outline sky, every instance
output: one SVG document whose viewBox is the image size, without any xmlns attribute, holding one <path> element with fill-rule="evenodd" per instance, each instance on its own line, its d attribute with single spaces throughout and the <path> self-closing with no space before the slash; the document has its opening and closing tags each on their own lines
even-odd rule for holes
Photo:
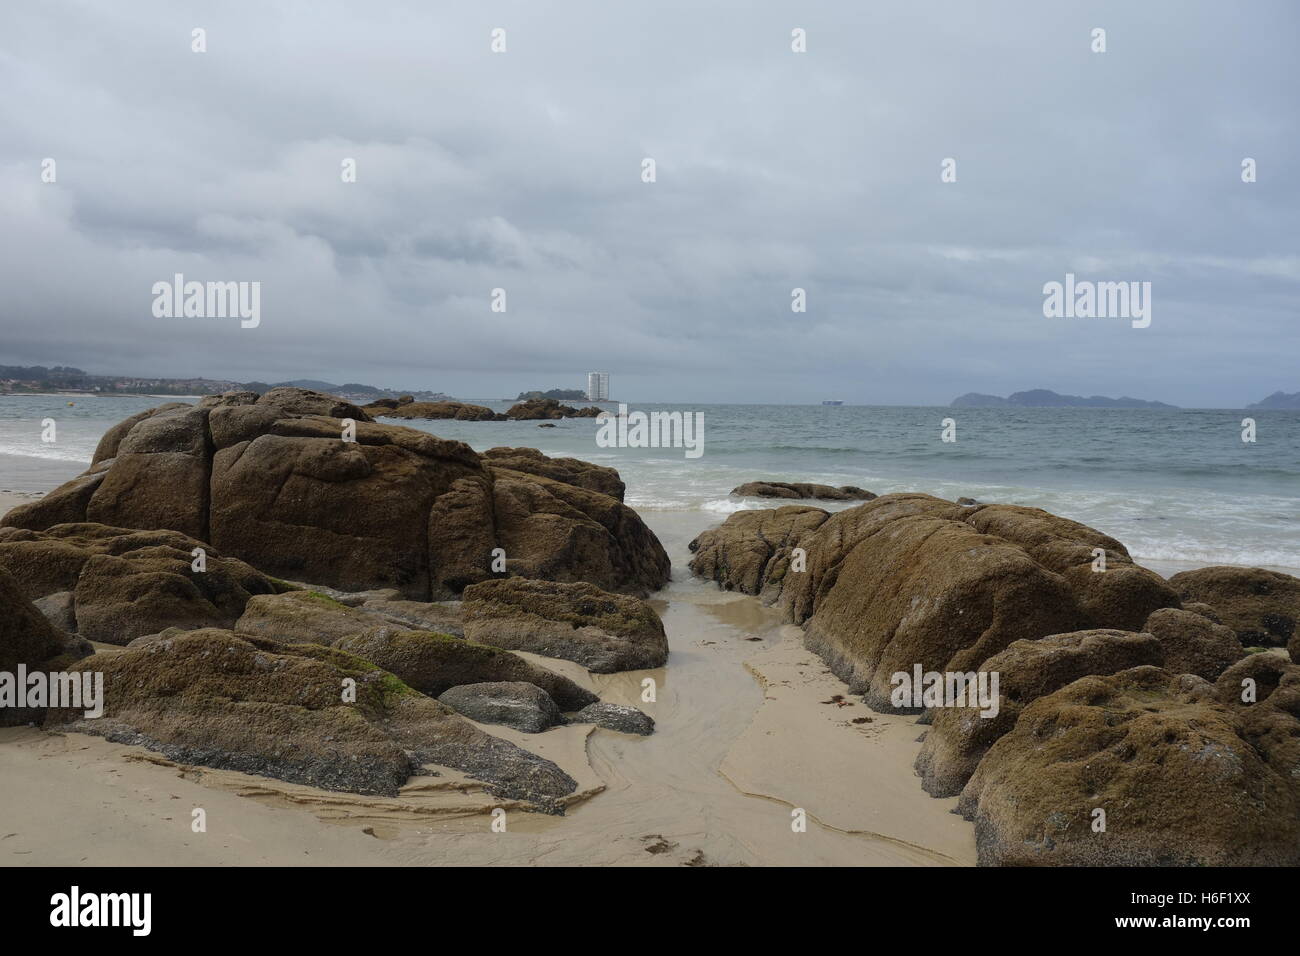
<svg viewBox="0 0 1300 956">
<path fill-rule="evenodd" d="M 0 37 L 0 364 L 72 365 L 97 373 L 277 381 L 302 378 L 443 391 L 462 398 L 512 396 L 523 389 L 584 388 L 588 370 L 610 371 L 612 398 L 634 401 L 941 404 L 969 390 L 1003 395 L 1037 386 L 1075 394 L 1127 395 L 1188 406 L 1235 408 L 1278 390 L 1300 391 L 1300 137 L 1296 134 L 1300 5 L 1286 2 L 758 2 L 241 2 L 53 2 L 6 5 Z M 1044 317 L 1044 284 L 1078 280 L 1151 282 L 1151 325 L 1135 329 L 1129 319 Z M 156 317 L 153 287 L 180 272 L 189 281 L 260 282 L 260 323 L 252 329 L 229 317 Z M 1256 182 L 1242 182 L 1242 159 L 1256 160 Z M 794 288 L 805 289 L 807 311 L 791 311 Z M 793 30 L 805 30 L 807 52 L 792 51 Z M 492 311 L 493 289 L 505 289 L 505 312 Z M 493 30 L 504 30 L 505 52 L 492 52 Z M 644 159 L 655 161 L 655 182 L 643 182 Z M 949 157 L 957 180 L 941 181 Z"/>
</svg>

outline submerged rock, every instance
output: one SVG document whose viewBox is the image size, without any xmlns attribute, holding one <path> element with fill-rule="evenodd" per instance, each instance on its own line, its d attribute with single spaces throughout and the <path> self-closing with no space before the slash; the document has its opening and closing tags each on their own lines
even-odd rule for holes
<svg viewBox="0 0 1300 956">
<path fill-rule="evenodd" d="M 526 733 L 540 733 L 563 722 L 563 718 L 554 700 L 544 691 L 532 684 L 523 682 L 484 682 L 453 687 L 439 696 L 438 700 L 469 719 L 482 723 L 501 724 Z"/>
<path fill-rule="evenodd" d="M 730 494 L 734 496 L 794 499 L 815 499 L 845 501 L 852 500 L 869 501 L 878 497 L 874 493 L 855 486 L 845 486 L 835 487 L 823 484 L 773 481 L 756 481 L 743 484 L 733 489 Z"/>
<path fill-rule="evenodd" d="M 524 651 L 574 661 L 599 674 L 663 666 L 668 656 L 668 645 L 661 619 L 648 602 L 631 596 L 614 594 L 585 583 L 563 583 L 511 577 L 477 584 L 465 590 L 463 607 L 465 635 L 471 639 L 497 647 Z"/>
<path fill-rule="evenodd" d="M 254 774 L 331 790 L 391 796 L 426 763 L 457 769 L 482 782 L 494 795 L 528 801 L 546 810 L 560 810 L 562 798 L 576 790 L 576 783 L 553 763 L 481 731 L 443 705 L 420 694 L 364 659 L 330 648 L 246 640 L 228 631 L 205 629 L 164 638 L 72 666 L 74 671 L 90 666 L 105 673 L 105 710 L 99 719 L 85 719 L 80 711 L 50 710 L 48 727 L 99 735 L 116 742 L 144 746 L 178 762 Z M 355 686 L 355 703 L 346 700 L 349 686 Z"/>
</svg>

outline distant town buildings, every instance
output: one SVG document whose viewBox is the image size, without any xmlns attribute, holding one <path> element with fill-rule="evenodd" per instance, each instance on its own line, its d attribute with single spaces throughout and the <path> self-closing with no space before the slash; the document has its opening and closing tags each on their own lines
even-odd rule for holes
<svg viewBox="0 0 1300 956">
<path fill-rule="evenodd" d="M 591 401 L 609 400 L 609 372 L 590 372 L 588 375 L 587 398 Z"/>
</svg>

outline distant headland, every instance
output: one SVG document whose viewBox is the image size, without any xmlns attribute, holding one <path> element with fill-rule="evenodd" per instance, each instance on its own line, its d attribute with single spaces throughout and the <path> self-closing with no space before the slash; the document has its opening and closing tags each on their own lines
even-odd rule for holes
<svg viewBox="0 0 1300 956">
<path fill-rule="evenodd" d="M 1113 398 L 1102 396 L 1088 396 L 1063 395 L 1047 389 L 1033 389 L 1014 393 L 1006 397 L 977 393 L 967 393 L 951 401 L 951 407 L 1075 407 L 1172 409 L 1178 407 L 1157 401 L 1149 401 L 1127 397 Z"/>
</svg>

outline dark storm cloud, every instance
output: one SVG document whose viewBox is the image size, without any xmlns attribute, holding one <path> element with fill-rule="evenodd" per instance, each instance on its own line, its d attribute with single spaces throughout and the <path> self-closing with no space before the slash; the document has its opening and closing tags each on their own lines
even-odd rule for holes
<svg viewBox="0 0 1300 956">
<path fill-rule="evenodd" d="M 1004 4 L 934 3 L 374 4 L 52 3 L 11 8 L 0 42 L 0 185 L 5 243 L 2 363 L 75 364 L 93 371 L 269 379 L 311 377 L 441 389 L 470 398 L 581 383 L 588 368 L 610 369 L 619 395 L 640 400 L 944 402 L 967 389 L 1003 393 L 1027 387 L 1145 396 L 1190 405 L 1235 404 L 1294 388 L 1300 258 L 1294 227 L 1300 159 L 1294 124 L 1296 10 L 1288 3 Z M 1041 287 L 1070 271 L 1091 279 L 1153 282 L 1153 324 L 1043 318 Z M 180 271 L 189 279 L 261 281 L 263 320 L 256 330 L 218 319 L 154 319 L 150 287 Z M 809 312 L 790 313 L 790 289 L 808 289 Z M 1240 182 L 1242 157 L 1258 159 L 1259 183 Z M 489 53 L 491 28 L 506 28 L 508 53 Z M 808 54 L 790 52 L 791 28 L 808 30 Z M 490 313 L 489 292 L 505 287 L 510 311 Z M 58 183 L 40 183 L 42 158 L 58 160 Z M 939 162 L 957 159 L 958 182 L 939 183 Z M 1090 52 L 1091 28 L 1107 29 L 1108 52 Z M 190 52 L 192 28 L 207 29 L 208 53 Z M 658 161 L 658 182 L 639 181 L 644 156 Z M 340 162 L 356 158 L 358 182 L 340 182 Z"/>
</svg>

